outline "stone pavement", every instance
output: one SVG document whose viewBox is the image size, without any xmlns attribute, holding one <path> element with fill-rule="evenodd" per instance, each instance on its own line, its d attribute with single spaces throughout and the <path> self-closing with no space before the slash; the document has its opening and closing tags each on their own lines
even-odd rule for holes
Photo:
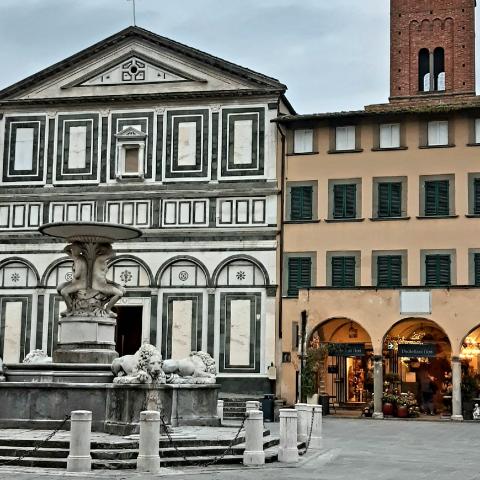
<svg viewBox="0 0 480 480">
<path fill-rule="evenodd" d="M 193 476 L 200 480 L 240 480 L 247 479 L 276 480 L 290 479 L 301 480 L 406 480 L 479 480 L 480 463 L 478 459 L 480 448 L 480 424 L 467 423 L 409 421 L 381 421 L 326 418 L 324 424 L 324 449 L 319 453 L 311 452 L 304 456 L 296 468 L 282 466 L 277 463 L 260 468 L 228 467 L 212 467 L 207 469 L 187 468 L 182 471 L 175 469 L 168 469 L 155 476 L 137 474 L 133 471 L 95 472 L 88 474 L 68 474 L 63 471 L 0 467 L 0 480 L 56 480 L 61 478 L 111 480 L 159 478 L 172 475 L 178 478 L 189 478 Z M 266 424 L 273 432 L 275 426 Z"/>
</svg>

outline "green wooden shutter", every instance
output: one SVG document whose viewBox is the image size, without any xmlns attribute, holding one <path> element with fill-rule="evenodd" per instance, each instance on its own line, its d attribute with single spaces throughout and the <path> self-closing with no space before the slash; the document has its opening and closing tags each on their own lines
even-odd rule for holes
<svg viewBox="0 0 480 480">
<path fill-rule="evenodd" d="M 331 282 L 333 287 L 342 288 L 355 286 L 355 263 L 356 265 L 355 257 L 332 257 L 331 262 Z"/>
<path fill-rule="evenodd" d="M 475 252 L 474 257 L 474 285 L 476 286 L 480 286 L 480 254 Z"/>
<path fill-rule="evenodd" d="M 288 288 L 287 292 L 288 296 L 297 296 L 299 288 L 306 288 L 311 286 L 311 257 L 295 257 L 288 259 Z"/>
<path fill-rule="evenodd" d="M 402 286 L 402 257 L 399 255 L 390 255 L 388 256 L 377 256 L 377 286 L 390 288 Z"/>
<path fill-rule="evenodd" d="M 312 220 L 312 200 L 313 188 L 310 186 L 302 186 L 298 187 L 291 187 L 291 203 L 290 216 L 292 221 L 308 220 Z"/>
<path fill-rule="evenodd" d="M 450 214 L 449 195 L 449 180 L 440 180 L 438 181 L 431 181 L 425 182 L 425 216 L 446 216 Z"/>
<path fill-rule="evenodd" d="M 451 285 L 451 262 L 450 255 L 427 255 L 425 259 L 425 268 L 426 286 L 447 286 Z"/>
<path fill-rule="evenodd" d="M 339 185 L 334 185 L 334 203 L 333 214 L 334 218 L 342 219 L 345 218 L 356 218 L 356 184 L 341 184 Z"/>
<path fill-rule="evenodd" d="M 382 218 L 393 217 L 400 217 L 402 213 L 401 208 L 402 184 L 398 182 L 378 183 L 378 217 Z"/>
<path fill-rule="evenodd" d="M 474 182 L 474 206 L 473 213 L 479 216 L 480 212 L 480 179 L 475 179 Z"/>
</svg>

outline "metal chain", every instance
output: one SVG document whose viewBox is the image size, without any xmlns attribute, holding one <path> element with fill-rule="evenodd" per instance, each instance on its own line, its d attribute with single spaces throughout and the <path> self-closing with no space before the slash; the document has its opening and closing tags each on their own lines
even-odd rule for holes
<svg viewBox="0 0 480 480">
<path fill-rule="evenodd" d="M 71 417 L 71 415 L 65 415 L 65 417 L 61 424 L 47 436 L 44 440 L 40 442 L 32 449 L 19 456 L 7 461 L 0 462 L 0 465 L 4 466 L 12 463 L 17 462 L 30 455 L 35 453 L 41 448 L 59 432 L 63 428 L 66 423 Z"/>
<path fill-rule="evenodd" d="M 311 420 L 310 429 L 307 441 L 306 443 L 305 454 L 307 453 L 309 448 L 312 434 L 313 428 L 314 419 L 315 413 L 315 409 L 313 406 L 312 411 L 312 415 Z"/>
<path fill-rule="evenodd" d="M 242 421 L 242 422 L 235 436 L 227 447 L 222 454 L 217 456 L 212 460 L 204 463 L 200 462 L 194 463 L 193 466 L 201 467 L 205 467 L 213 465 L 217 463 L 223 459 L 232 449 L 236 442 L 244 426 L 246 420 L 246 416 Z M 163 415 L 160 418 L 166 433 L 168 439 L 170 444 L 179 455 L 182 458 L 187 462 L 191 462 L 191 459 L 187 458 L 179 449 L 175 444 L 171 436 L 164 418 Z"/>
</svg>

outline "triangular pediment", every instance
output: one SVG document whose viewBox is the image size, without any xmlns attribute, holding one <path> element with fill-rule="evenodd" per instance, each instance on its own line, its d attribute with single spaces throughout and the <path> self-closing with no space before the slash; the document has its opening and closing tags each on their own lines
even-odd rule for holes
<svg viewBox="0 0 480 480">
<path fill-rule="evenodd" d="M 137 27 L 130 27 L 30 77 L 0 91 L 0 104 L 6 102 L 11 103 L 50 100 L 66 100 L 106 98 L 120 98 L 134 95 L 136 99 L 145 96 L 159 98 L 186 95 L 197 96 L 202 94 L 213 95 L 217 92 L 256 92 L 268 92 L 283 93 L 287 88 L 275 79 L 266 76 Z"/>
<path fill-rule="evenodd" d="M 128 126 L 116 134 L 114 135 L 118 138 L 144 138 L 148 135 L 147 134 L 136 128 L 132 126 Z"/>
<path fill-rule="evenodd" d="M 103 86 L 154 83 L 179 82 L 195 81 L 202 82 L 204 80 L 165 64 L 138 52 L 133 51 L 119 58 L 79 79 L 72 83 L 63 86 L 64 89 L 79 86 Z"/>
</svg>

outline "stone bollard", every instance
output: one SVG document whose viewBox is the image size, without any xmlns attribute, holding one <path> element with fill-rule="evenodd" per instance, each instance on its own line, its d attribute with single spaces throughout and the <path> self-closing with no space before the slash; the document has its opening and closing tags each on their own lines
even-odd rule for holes
<svg viewBox="0 0 480 480">
<path fill-rule="evenodd" d="M 309 449 L 322 449 L 322 424 L 323 420 L 322 413 L 322 405 L 313 405 L 308 419 L 308 435 L 310 432 L 310 427 L 312 424 L 312 430 L 310 438 Z M 312 422 L 312 412 L 313 414 L 313 425 Z"/>
<path fill-rule="evenodd" d="M 278 458 L 279 462 L 288 463 L 294 463 L 298 462 L 299 458 L 297 444 L 297 434 L 298 412 L 292 409 L 280 409 L 280 444 L 278 454 Z"/>
<path fill-rule="evenodd" d="M 306 442 L 308 438 L 309 428 L 310 428 L 312 407 L 311 405 L 303 403 L 298 403 L 295 405 L 295 409 L 298 413 L 297 436 L 298 442 Z"/>
<path fill-rule="evenodd" d="M 258 401 L 246 401 L 246 413 L 253 410 L 260 410 L 260 402 Z"/>
<path fill-rule="evenodd" d="M 224 416 L 224 401 L 222 400 L 218 400 L 217 403 L 217 415 L 220 420 L 220 424 L 224 423 L 223 422 Z"/>
<path fill-rule="evenodd" d="M 70 442 L 70 448 L 67 460 L 67 472 L 87 472 L 91 470 L 91 458 L 90 454 L 91 438 L 92 411 L 77 410 L 79 411 L 71 411 Z"/>
<path fill-rule="evenodd" d="M 247 466 L 260 465 L 265 464 L 265 453 L 263 449 L 263 413 L 258 410 L 250 410 L 247 414 L 247 418 L 245 424 L 245 433 L 246 443 L 243 458 L 243 464 Z"/>
<path fill-rule="evenodd" d="M 154 473 L 158 473 L 160 469 L 159 442 L 160 430 L 160 412 L 156 411 L 144 411 L 140 413 L 140 429 L 139 450 L 139 454 L 137 458 L 137 471 Z"/>
</svg>

